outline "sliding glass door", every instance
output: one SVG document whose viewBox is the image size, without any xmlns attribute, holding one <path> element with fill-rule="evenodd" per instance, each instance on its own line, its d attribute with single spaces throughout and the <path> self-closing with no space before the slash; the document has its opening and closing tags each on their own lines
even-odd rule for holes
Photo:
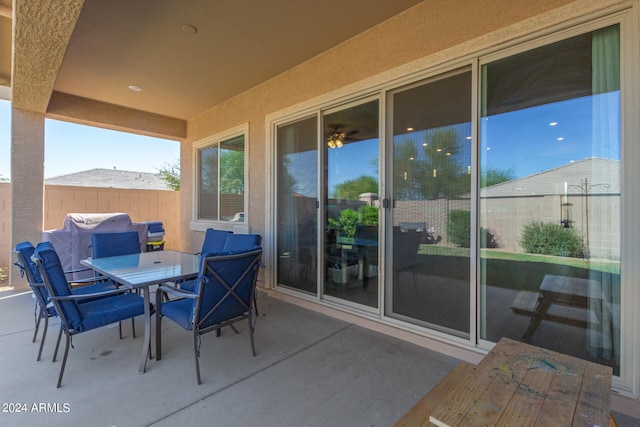
<svg viewBox="0 0 640 427">
<path fill-rule="evenodd" d="M 325 112 L 323 116 L 324 188 L 324 211 L 325 215 L 324 234 L 324 295 L 370 307 L 378 308 L 379 212 L 379 104 L 378 99 Z"/>
<path fill-rule="evenodd" d="M 313 294 L 317 293 L 318 234 L 317 221 L 318 180 L 317 175 L 318 154 L 317 147 L 318 121 L 316 116 L 277 127 L 277 188 L 276 194 L 277 202 L 277 275 L 279 284 Z"/>
<path fill-rule="evenodd" d="M 388 155 L 390 171 L 387 175 L 387 188 L 392 188 L 391 210 L 387 230 L 387 304 L 386 311 L 389 316 L 461 336 L 469 336 L 470 326 L 471 163 L 471 70 L 465 69 L 396 90 L 389 95 Z"/>
<path fill-rule="evenodd" d="M 315 110 L 312 117 L 277 126 L 277 284 L 313 295 L 318 300 L 330 301 L 394 324 L 400 323 L 471 345 L 486 345 L 507 337 L 612 366 L 617 376 L 621 365 L 621 282 L 623 185 L 621 163 L 621 33 L 619 24 L 584 33 L 594 25 L 563 39 L 539 41 L 468 61 L 468 65 L 388 89 L 363 100 Z M 384 129 L 384 140 L 380 140 L 379 129 Z"/>
<path fill-rule="evenodd" d="M 504 336 L 612 366 L 617 375 L 620 364 L 620 307 L 621 177 L 620 154 L 620 39 L 618 26 L 612 26 L 508 57 L 489 61 L 482 66 L 483 91 L 481 113 L 480 178 L 480 222 L 481 338 L 496 342 Z"/>
</svg>

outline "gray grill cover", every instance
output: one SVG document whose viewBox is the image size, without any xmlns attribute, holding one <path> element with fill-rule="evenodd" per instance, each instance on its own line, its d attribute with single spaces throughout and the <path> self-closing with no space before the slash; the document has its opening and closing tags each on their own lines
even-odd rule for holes
<svg viewBox="0 0 640 427">
<path fill-rule="evenodd" d="M 147 239 L 147 223 L 133 223 L 127 213 L 71 213 L 67 214 L 61 229 L 44 231 L 41 240 L 51 242 L 57 252 L 65 271 L 86 269 L 79 262 L 92 256 L 91 241 L 91 235 L 95 232 L 102 232 L 137 231 L 140 239 L 141 251 L 145 251 Z M 67 277 L 71 280 L 77 280 L 94 276 L 93 271 L 80 271 Z"/>
</svg>

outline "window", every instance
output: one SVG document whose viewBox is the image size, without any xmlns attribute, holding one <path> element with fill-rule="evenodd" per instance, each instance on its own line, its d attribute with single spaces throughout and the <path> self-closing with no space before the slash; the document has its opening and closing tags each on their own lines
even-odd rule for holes
<svg viewBox="0 0 640 427">
<path fill-rule="evenodd" d="M 222 137 L 208 139 L 196 145 L 197 196 L 197 220 L 214 221 L 245 222 L 245 128 L 239 132 L 235 132 Z"/>
</svg>

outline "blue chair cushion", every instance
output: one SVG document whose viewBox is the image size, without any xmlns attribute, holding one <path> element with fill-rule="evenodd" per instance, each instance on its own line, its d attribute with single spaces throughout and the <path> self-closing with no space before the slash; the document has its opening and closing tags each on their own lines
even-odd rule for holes
<svg viewBox="0 0 640 427">
<path fill-rule="evenodd" d="M 29 269 L 33 279 L 37 283 L 42 283 L 42 279 L 35 263 L 31 260 L 31 256 L 32 256 L 35 250 L 34 246 L 30 242 L 26 241 L 17 244 L 15 250 L 21 254 L 27 265 L 22 267 Z"/>
<path fill-rule="evenodd" d="M 251 248 L 259 247 L 261 244 L 261 236 L 257 234 L 232 234 L 227 237 L 222 252 L 226 254 L 242 252 L 248 251 Z"/>
<path fill-rule="evenodd" d="M 201 306 L 207 309 L 201 310 L 200 317 L 202 317 L 227 294 L 226 288 L 212 275 L 205 270 L 205 280 L 199 281 L 200 285 L 196 286 L 196 292 L 200 292 L 201 302 Z M 255 257 L 245 257 L 225 260 L 210 260 L 211 265 L 224 281 L 230 286 L 234 286 L 235 282 L 240 276 L 249 266 Z M 239 303 L 235 297 L 229 295 L 207 319 L 197 319 L 198 323 L 202 321 L 201 327 L 205 327 L 219 323 L 240 316 L 247 311 L 248 308 Z M 235 289 L 235 293 L 248 305 L 253 287 L 255 271 L 251 274 L 247 274 Z M 201 291 L 199 286 L 205 286 Z"/>
<path fill-rule="evenodd" d="M 127 231 L 125 232 L 93 233 L 91 238 L 92 242 L 93 258 L 100 258 L 141 253 L 138 231 Z"/>
<path fill-rule="evenodd" d="M 86 331 L 144 314 L 144 299 L 140 296 L 134 293 L 127 293 L 103 298 L 78 305 L 79 310 L 82 320 L 78 324 L 74 325 L 73 329 L 78 332 Z"/>
<path fill-rule="evenodd" d="M 192 330 L 192 320 L 194 312 L 195 300 L 189 299 L 181 299 L 172 301 L 164 302 L 162 304 L 162 315 L 168 317 L 186 330 Z"/>
<path fill-rule="evenodd" d="M 227 237 L 233 233 L 231 231 L 223 230 L 218 230 L 210 228 L 206 230 L 204 239 L 201 251 L 201 253 L 217 253 L 222 252 Z"/>
<path fill-rule="evenodd" d="M 188 280 L 184 282 L 180 283 L 180 288 L 187 291 L 191 292 L 195 292 L 196 287 L 197 279 L 191 279 L 193 280 Z"/>
<path fill-rule="evenodd" d="M 48 242 L 43 242 L 38 244 L 33 255 L 40 259 L 43 267 L 49 276 L 49 281 L 55 296 L 68 296 L 72 293 L 60 262 L 59 258 L 52 245 Z M 60 303 L 70 325 L 74 330 L 81 320 L 81 316 L 76 302 L 71 300 L 62 300 Z"/>
</svg>

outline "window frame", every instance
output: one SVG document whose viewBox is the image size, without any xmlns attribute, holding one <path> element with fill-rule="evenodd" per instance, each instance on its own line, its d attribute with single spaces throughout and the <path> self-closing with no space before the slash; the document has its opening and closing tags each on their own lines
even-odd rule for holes
<svg viewBox="0 0 640 427">
<path fill-rule="evenodd" d="M 203 231 L 211 227 L 215 228 L 228 229 L 240 227 L 248 231 L 249 216 L 248 207 L 249 182 L 248 175 L 249 153 L 249 125 L 248 122 L 241 125 L 207 137 L 193 143 L 192 150 L 193 178 L 193 191 L 192 220 L 190 224 L 190 230 Z M 220 210 L 217 214 L 217 219 L 199 218 L 201 171 L 201 166 L 199 153 L 204 149 L 215 146 L 219 149 L 221 144 L 227 141 L 240 136 L 244 137 L 244 160 L 243 164 L 244 186 L 243 202 L 244 222 L 238 222 L 220 219 Z M 220 194 L 218 186 L 217 190 L 218 198 Z"/>
</svg>

